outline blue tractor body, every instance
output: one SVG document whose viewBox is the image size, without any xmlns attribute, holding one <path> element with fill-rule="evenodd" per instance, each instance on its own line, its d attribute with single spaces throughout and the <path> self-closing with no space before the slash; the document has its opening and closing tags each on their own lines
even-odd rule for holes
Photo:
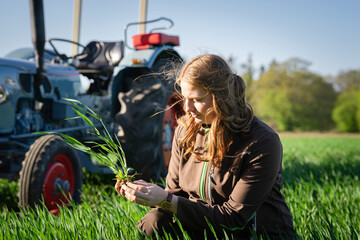
<svg viewBox="0 0 360 240">
<path fill-rule="evenodd" d="M 110 132 L 119 138 L 127 156 L 129 165 L 139 172 L 144 179 L 158 180 L 166 175 L 169 148 L 164 149 L 163 139 L 167 139 L 167 145 L 172 136 L 175 122 L 174 113 L 169 119 L 164 112 L 165 108 L 173 103 L 174 79 L 159 77 L 161 72 L 173 63 L 177 64 L 181 62 L 181 58 L 174 48 L 174 42 L 165 40 L 155 41 L 150 39 L 138 41 L 133 51 L 124 55 L 124 41 L 112 42 L 93 41 L 85 46 L 62 39 L 44 39 L 44 33 L 41 33 L 41 15 L 42 1 L 32 0 L 33 35 L 34 49 L 23 49 L 9 54 L 7 58 L 0 58 L 0 177 L 19 181 L 19 194 L 20 204 L 24 206 L 37 204 L 43 197 L 48 210 L 56 210 L 63 200 L 62 193 L 66 194 L 74 200 L 79 201 L 83 166 L 91 173 L 111 173 L 109 169 L 98 164 L 87 155 L 72 148 L 61 141 L 56 135 L 45 136 L 34 133 L 48 131 L 59 133 L 65 133 L 83 142 L 94 139 L 88 131 L 89 127 L 79 119 L 64 120 L 76 116 L 71 105 L 64 98 L 76 99 L 87 105 L 99 114 Z M 56 40 L 80 45 L 83 49 L 78 55 L 69 57 L 59 52 L 55 45 Z M 46 41 L 52 49 L 43 49 Z M 151 33 L 140 37 L 152 37 Z M 84 81 L 89 83 L 84 87 Z M 162 37 L 167 35 L 156 35 Z"/>
</svg>

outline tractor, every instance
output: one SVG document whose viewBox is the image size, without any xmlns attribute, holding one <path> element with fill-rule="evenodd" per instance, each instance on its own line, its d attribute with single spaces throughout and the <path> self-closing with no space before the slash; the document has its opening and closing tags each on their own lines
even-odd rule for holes
<svg viewBox="0 0 360 240">
<path fill-rule="evenodd" d="M 176 114 L 182 111 L 174 90 L 174 77 L 162 73 L 176 68 L 183 60 L 174 48 L 179 45 L 179 37 L 153 31 L 133 36 L 133 47 L 129 46 L 126 35 L 128 27 L 138 24 L 148 24 L 157 21 L 167 21 L 172 26 L 172 21 L 164 17 L 155 20 L 128 24 L 125 28 L 125 40 L 115 42 L 93 41 L 85 45 L 61 38 L 45 38 L 43 4 L 41 0 L 30 0 L 33 49 L 14 52 L 7 58 L 0 58 L 0 177 L 18 181 L 19 189 L 19 205 L 24 206 L 33 206 L 42 202 L 52 212 L 58 211 L 58 207 L 71 201 L 80 202 L 83 168 L 92 173 L 111 173 L 110 169 L 99 164 L 88 155 L 73 148 L 64 142 L 55 134 L 40 135 L 35 133 L 48 131 L 67 134 L 83 142 L 94 140 L 92 135 L 88 133 L 89 127 L 79 119 L 64 120 L 75 116 L 72 106 L 64 98 L 76 99 L 87 105 L 101 116 L 111 134 L 118 136 L 127 158 L 128 165 L 140 173 L 143 179 L 156 181 L 166 176 L 174 128 L 176 124 Z M 82 49 L 79 54 L 68 56 L 59 50 L 57 46 L 58 42 L 78 45 Z M 86 91 L 81 88 L 83 76 L 90 82 Z M 125 47 L 132 48 L 131 52 L 125 56 Z M 168 106 L 174 106 L 167 111 Z"/>
</svg>

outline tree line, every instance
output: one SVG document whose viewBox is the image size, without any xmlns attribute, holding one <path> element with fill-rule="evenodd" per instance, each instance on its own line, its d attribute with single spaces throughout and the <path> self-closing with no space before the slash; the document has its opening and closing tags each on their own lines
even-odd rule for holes
<svg viewBox="0 0 360 240">
<path fill-rule="evenodd" d="M 280 63 L 273 61 L 267 70 L 262 66 L 258 79 L 254 79 L 254 70 L 252 63 L 251 56 L 249 56 L 249 61 L 241 66 L 245 71 L 241 74 L 247 85 L 247 98 L 257 116 L 279 131 L 323 131 L 336 130 L 342 132 L 360 132 L 360 69 L 340 72 L 337 76 L 322 76 L 309 71 L 310 62 L 297 58 L 293 58 Z M 230 64 L 234 64 L 233 58 L 229 57 Z"/>
</svg>

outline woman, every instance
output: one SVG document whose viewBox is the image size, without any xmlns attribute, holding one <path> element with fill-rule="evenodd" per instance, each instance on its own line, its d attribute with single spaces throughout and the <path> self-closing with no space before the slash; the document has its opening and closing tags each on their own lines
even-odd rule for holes
<svg viewBox="0 0 360 240">
<path fill-rule="evenodd" d="M 160 187 L 141 180 L 121 186 L 119 181 L 115 186 L 118 192 L 128 199 L 139 204 L 159 207 L 149 212 L 139 223 L 138 227 L 150 236 L 155 236 L 154 229 L 161 234 L 165 231 L 169 233 L 179 232 L 178 227 L 173 218 L 173 213 L 184 228 L 192 236 L 201 238 L 208 237 L 224 238 L 224 231 L 230 238 L 243 239 L 249 239 L 253 230 L 258 234 L 266 234 L 273 238 L 282 238 L 293 237 L 292 217 L 284 198 L 280 190 L 282 186 L 282 146 L 278 136 L 272 129 L 253 115 L 252 108 L 245 102 L 245 84 L 241 77 L 233 73 L 227 63 L 217 55 L 203 55 L 195 58 L 183 66 L 175 82 L 180 86 L 184 104 L 185 115 L 179 119 L 179 125 L 176 129 L 172 149 L 172 154 L 167 177 L 165 190 Z M 213 233 L 209 229 L 210 224 L 213 228 Z"/>
</svg>

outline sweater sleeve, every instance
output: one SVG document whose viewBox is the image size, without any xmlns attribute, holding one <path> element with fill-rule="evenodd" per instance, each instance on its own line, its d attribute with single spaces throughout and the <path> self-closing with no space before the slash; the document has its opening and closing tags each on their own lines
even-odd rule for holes
<svg viewBox="0 0 360 240">
<path fill-rule="evenodd" d="M 280 140 L 276 133 L 268 133 L 256 142 L 249 148 L 250 154 L 243 158 L 244 163 L 240 178 L 235 184 L 233 189 L 227 201 L 220 205 L 216 204 L 212 206 L 201 201 L 195 202 L 183 197 L 179 197 L 177 215 L 180 221 L 195 229 L 207 228 L 208 224 L 205 219 L 206 218 L 216 230 L 224 226 L 229 229 L 239 230 L 243 229 L 269 195 L 273 187 L 281 167 L 282 155 L 282 148 Z"/>
<path fill-rule="evenodd" d="M 183 129 L 183 127 L 179 125 L 175 130 L 172 145 L 171 157 L 169 165 L 168 172 L 166 179 L 166 186 L 165 190 L 179 196 L 188 197 L 187 193 L 183 191 L 179 185 L 179 168 L 181 159 L 183 154 L 181 149 L 179 145 L 179 142 L 181 138 L 181 133 L 180 133 Z"/>
</svg>

